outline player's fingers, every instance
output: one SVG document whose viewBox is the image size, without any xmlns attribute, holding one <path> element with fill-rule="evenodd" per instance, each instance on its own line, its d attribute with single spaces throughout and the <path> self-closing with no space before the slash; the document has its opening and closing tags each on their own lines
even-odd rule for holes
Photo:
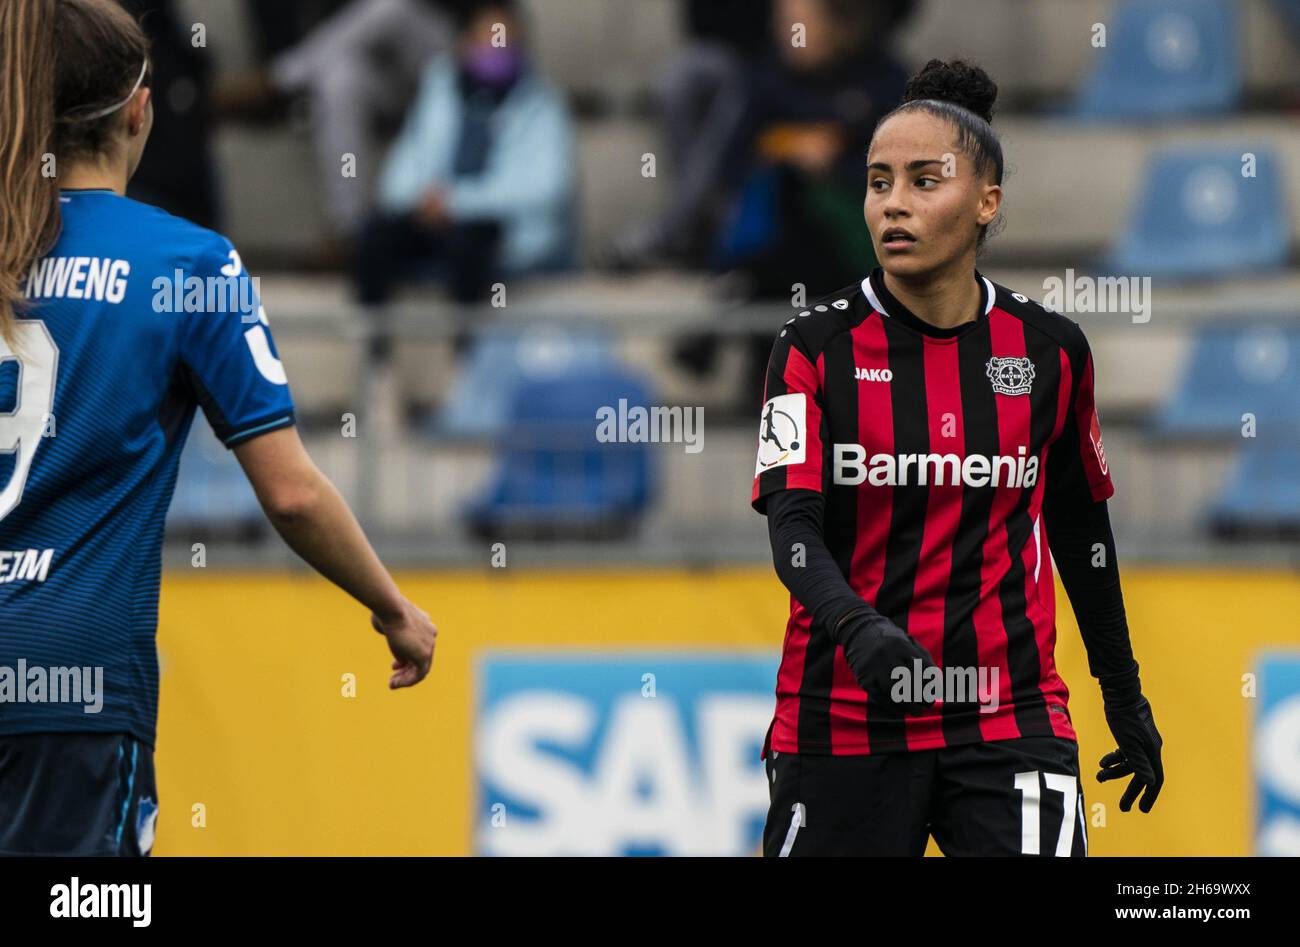
<svg viewBox="0 0 1300 947">
<path fill-rule="evenodd" d="M 1160 795 L 1160 789 L 1161 783 L 1152 783 L 1147 786 L 1147 791 L 1142 794 L 1142 799 L 1138 803 L 1138 808 L 1145 812 L 1150 812 L 1152 806 L 1156 805 L 1156 797 Z"/>
<path fill-rule="evenodd" d="M 908 636 L 898 664 L 910 670 L 913 666 L 913 661 L 919 659 L 922 663 L 922 668 L 938 667 L 928 649 L 917 640 Z"/>
<path fill-rule="evenodd" d="M 1096 777 L 1099 782 L 1103 782 L 1125 777 L 1133 773 L 1133 769 L 1127 757 L 1121 751 L 1117 750 L 1102 757 L 1099 763 L 1101 768 Z"/>
<path fill-rule="evenodd" d="M 1145 785 L 1139 777 L 1135 776 L 1130 782 L 1126 788 L 1121 798 L 1119 803 L 1121 811 L 1126 812 L 1130 811 L 1133 803 Z"/>
<path fill-rule="evenodd" d="M 1139 757 L 1134 760 L 1132 769 L 1136 776 L 1142 780 L 1144 784 L 1150 784 L 1156 782 L 1156 774 L 1149 760 L 1143 757 Z"/>
<path fill-rule="evenodd" d="M 393 672 L 390 678 L 390 686 L 400 686 L 397 682 L 401 680 L 410 666 L 410 662 L 400 657 L 396 657 L 391 665 Z"/>
<path fill-rule="evenodd" d="M 1121 750 L 1117 749 L 1102 757 L 1099 762 L 1099 766 L 1103 768 L 1125 762 L 1125 756 Z"/>
<path fill-rule="evenodd" d="M 421 661 L 417 662 L 403 661 L 400 667 L 391 680 L 391 687 L 408 687 L 420 682 L 427 674 L 430 666 L 429 662 Z"/>
</svg>

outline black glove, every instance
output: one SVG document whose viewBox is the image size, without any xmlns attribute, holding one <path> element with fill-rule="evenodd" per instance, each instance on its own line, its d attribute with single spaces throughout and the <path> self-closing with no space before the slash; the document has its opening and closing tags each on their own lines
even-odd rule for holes
<svg viewBox="0 0 1300 947">
<path fill-rule="evenodd" d="M 937 666 L 926 648 L 887 618 L 874 612 L 854 612 L 841 620 L 834 637 L 843 647 L 847 661 L 858 683 L 868 695 L 870 705 L 898 708 L 903 714 L 922 714 L 933 708 L 933 701 L 927 701 L 911 687 L 908 700 L 896 701 L 893 695 L 895 669 L 904 669 L 909 677 L 915 673 L 914 660 L 921 660 L 921 671 Z"/>
<path fill-rule="evenodd" d="M 1151 810 L 1161 789 L 1164 778 L 1160 752 L 1163 741 L 1155 726 L 1150 705 L 1140 692 L 1129 688 L 1119 694 L 1111 693 L 1103 686 L 1104 710 L 1109 727 L 1119 747 L 1099 760 L 1101 769 L 1097 775 L 1099 783 L 1133 775 L 1119 802 L 1121 811 L 1128 812 L 1141 792 L 1139 807 L 1144 814 Z"/>
</svg>

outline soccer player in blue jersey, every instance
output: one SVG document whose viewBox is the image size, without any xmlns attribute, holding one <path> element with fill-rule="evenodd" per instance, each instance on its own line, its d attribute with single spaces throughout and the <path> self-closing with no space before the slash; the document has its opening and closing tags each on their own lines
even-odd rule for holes
<svg viewBox="0 0 1300 947">
<path fill-rule="evenodd" d="M 148 854 L 157 810 L 153 763 L 158 687 L 155 640 L 164 520 L 176 480 L 179 456 L 197 407 L 201 406 L 218 437 L 234 451 L 270 520 L 296 553 L 371 611 L 371 626 L 385 636 L 393 656 L 390 688 L 412 686 L 429 673 L 437 633 L 428 615 L 403 597 L 338 492 L 309 459 L 294 428 L 294 404 L 253 283 L 229 240 L 123 195 L 147 140 L 152 120 L 147 42 L 135 21 L 111 0 L 1 0 L 0 5 L 0 515 L 0 854 Z"/>
</svg>

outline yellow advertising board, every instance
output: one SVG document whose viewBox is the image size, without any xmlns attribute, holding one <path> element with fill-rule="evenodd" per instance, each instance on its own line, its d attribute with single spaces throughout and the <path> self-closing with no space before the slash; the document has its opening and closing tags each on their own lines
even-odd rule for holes
<svg viewBox="0 0 1300 947">
<path fill-rule="evenodd" d="M 512 569 L 400 574 L 402 590 L 431 614 L 440 630 L 433 672 L 418 688 L 388 691 L 389 656 L 363 610 L 322 580 L 305 574 L 174 572 L 165 577 L 159 635 L 162 677 L 157 765 L 161 808 L 155 854 L 451 855 L 474 854 L 476 825 L 483 817 L 474 768 L 477 663 L 487 654 L 579 655 L 588 660 L 636 654 L 778 655 L 789 598 L 769 569 L 524 571 Z M 1300 582 L 1285 573 L 1130 568 L 1124 571 L 1125 598 L 1144 687 L 1164 739 L 1165 788 L 1153 813 L 1119 812 L 1120 785 L 1095 783 L 1096 761 L 1113 747 L 1070 610 L 1059 587 L 1057 665 L 1071 691 L 1070 706 L 1080 745 L 1092 855 L 1249 855 L 1254 827 L 1250 748 L 1253 702 L 1247 676 L 1261 651 L 1300 647 Z"/>
</svg>

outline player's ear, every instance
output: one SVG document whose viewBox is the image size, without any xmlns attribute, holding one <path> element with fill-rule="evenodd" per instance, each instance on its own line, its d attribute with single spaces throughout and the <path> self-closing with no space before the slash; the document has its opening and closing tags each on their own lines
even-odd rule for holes
<svg viewBox="0 0 1300 947">
<path fill-rule="evenodd" d="M 135 137 L 143 132 L 147 133 L 152 123 L 152 89 L 146 86 L 139 89 L 126 108 L 127 114 L 127 128 L 131 137 Z"/>
<path fill-rule="evenodd" d="M 995 184 L 983 184 L 982 189 L 982 194 L 979 201 L 977 221 L 978 225 L 986 225 L 995 220 L 998 214 L 1002 197 L 1002 186 Z"/>
</svg>

